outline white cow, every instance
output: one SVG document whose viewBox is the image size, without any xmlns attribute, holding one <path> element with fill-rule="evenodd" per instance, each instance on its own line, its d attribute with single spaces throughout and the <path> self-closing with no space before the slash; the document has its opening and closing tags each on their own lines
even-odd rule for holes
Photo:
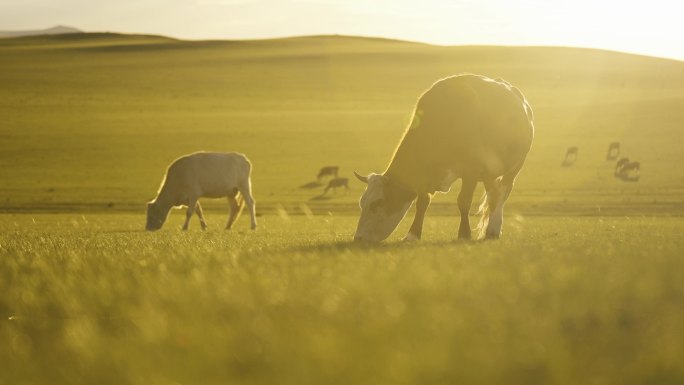
<svg viewBox="0 0 684 385">
<path fill-rule="evenodd" d="M 355 175 L 368 185 L 360 200 L 361 214 L 354 239 L 376 242 L 386 239 L 394 230 L 406 214 L 412 203 L 416 199 L 416 215 L 406 239 L 420 239 L 425 213 L 435 192 L 448 192 L 452 183 L 461 177 L 463 185 L 458 198 L 458 205 L 461 215 L 459 238 L 470 239 L 471 233 L 468 217 L 476 182 L 483 181 L 486 191 L 482 206 L 482 219 L 479 226 L 481 238 L 496 238 L 500 236 L 503 220 L 503 207 L 512 189 L 516 176 L 521 169 L 531 146 L 534 134 L 532 110 L 521 92 L 505 81 L 472 74 L 447 77 L 436 82 L 418 100 L 410 127 L 406 131 L 385 173 L 366 176 Z"/>
<path fill-rule="evenodd" d="M 255 229 L 257 225 L 255 214 L 255 202 L 252 196 L 250 176 L 251 172 L 251 164 L 245 155 L 237 153 L 199 152 L 179 157 L 169 166 L 157 196 L 154 200 L 147 204 L 147 220 L 146 229 L 152 231 L 160 229 L 163 225 L 171 208 L 183 206 L 187 207 L 185 223 L 182 230 L 187 230 L 192 213 L 196 212 L 200 220 L 202 229 L 207 228 L 199 201 L 200 197 L 215 198 L 227 197 L 231 210 L 226 229 L 230 229 L 240 214 L 246 202 L 251 218 L 251 228 Z"/>
</svg>

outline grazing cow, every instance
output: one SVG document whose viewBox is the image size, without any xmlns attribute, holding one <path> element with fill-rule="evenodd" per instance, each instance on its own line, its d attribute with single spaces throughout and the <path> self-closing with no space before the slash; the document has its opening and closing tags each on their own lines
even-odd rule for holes
<svg viewBox="0 0 684 385">
<path fill-rule="evenodd" d="M 615 160 L 619 156 L 620 150 L 620 143 L 618 142 L 613 142 L 609 144 L 606 160 Z"/>
<path fill-rule="evenodd" d="M 201 197 L 214 198 L 227 197 L 231 210 L 226 229 L 230 229 L 240 214 L 246 202 L 251 218 L 251 228 L 255 229 L 257 225 L 255 214 L 255 202 L 252 196 L 250 176 L 251 172 L 251 164 L 244 154 L 234 153 L 198 152 L 178 158 L 169 166 L 157 196 L 154 200 L 147 204 L 147 222 L 146 229 L 150 231 L 161 229 L 172 207 L 187 206 L 186 219 L 182 230 L 187 230 L 193 212 L 197 213 L 202 229 L 207 228 L 198 199 Z"/>
<path fill-rule="evenodd" d="M 615 177 L 620 177 L 620 175 L 624 166 L 629 163 L 630 163 L 629 158 L 625 157 L 624 157 L 617 161 L 614 173 Z"/>
<path fill-rule="evenodd" d="M 636 161 L 632 161 L 634 162 L 629 162 L 623 165 L 618 175 L 616 176 L 624 181 L 637 182 L 640 178 L 640 162 Z"/>
<path fill-rule="evenodd" d="M 416 214 L 405 240 L 420 239 L 425 213 L 435 192 L 448 192 L 453 182 L 461 177 L 462 185 L 458 200 L 461 219 L 458 236 L 465 240 L 472 236 L 468 217 L 475 188 L 478 181 L 483 181 L 486 191 L 481 206 L 482 218 L 478 226 L 480 238 L 496 238 L 500 237 L 503 220 L 503 207 L 512 189 L 516 177 L 522 167 L 531 146 L 534 134 L 532 110 L 521 92 L 505 81 L 472 74 L 447 77 L 436 82 L 418 99 L 411 124 L 404 134 L 386 171 L 382 174 L 354 175 L 368 185 L 360 200 L 361 213 L 354 240 L 378 242 L 388 238 L 406 214 L 412 203 L 416 199 Z"/>
<path fill-rule="evenodd" d="M 339 167 L 337 166 L 327 166 L 322 168 L 321 168 L 317 176 L 317 179 L 319 183 L 321 179 L 322 178 L 326 176 L 332 176 L 337 179 L 338 175 Z"/>
<path fill-rule="evenodd" d="M 348 182 L 348 178 L 335 178 L 330 180 L 324 191 L 323 195 L 327 194 L 327 193 L 331 188 L 335 192 L 338 187 L 343 187 L 347 190 L 349 190 Z"/>
<path fill-rule="evenodd" d="M 578 155 L 578 147 L 576 146 L 572 146 L 567 149 L 564 160 L 562 163 L 562 167 L 567 167 L 573 165 L 577 159 Z"/>
</svg>

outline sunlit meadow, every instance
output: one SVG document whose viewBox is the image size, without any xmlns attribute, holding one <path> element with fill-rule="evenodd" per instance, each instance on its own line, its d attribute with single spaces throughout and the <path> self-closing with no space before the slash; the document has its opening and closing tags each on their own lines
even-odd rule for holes
<svg viewBox="0 0 684 385">
<path fill-rule="evenodd" d="M 330 36 L 247 42 L 188 42 L 158 37 L 90 34 L 0 40 L 0 384 L 680 384 L 684 382 L 684 172 L 680 138 L 684 124 L 684 63 L 594 50 L 559 48 L 440 47 L 394 41 Z M 409 224 L 404 222 L 386 243 L 373 247 L 351 244 L 363 185 L 352 180 L 349 188 L 325 194 L 315 175 L 322 166 L 339 165 L 341 177 L 383 170 L 409 120 L 417 96 L 438 78 L 466 71 L 503 78 L 523 89 L 535 111 L 537 132 L 533 147 L 507 206 L 502 240 L 494 242 L 457 242 L 456 194 L 439 195 L 429 210 L 422 242 L 401 242 Z M 155 196 L 166 166 L 178 156 L 198 150 L 241 151 L 251 158 L 259 228 L 252 232 L 244 215 L 230 233 L 223 230 L 228 213 L 225 200 L 204 201 L 210 228 L 202 233 L 195 217 L 188 232 L 179 231 L 185 214 L 175 210 L 161 232 L 144 232 L 146 202 Z M 615 161 L 606 160 L 607 146 L 619 140 L 622 156 L 642 162 L 639 182 L 626 182 L 614 177 Z M 560 167 L 567 149 L 578 146 L 578 158 L 571 167 Z"/>
<path fill-rule="evenodd" d="M 345 383 L 598 384 L 675 384 L 683 381 L 684 285 L 682 219 L 626 218 L 538 218 L 510 220 L 507 237 L 499 242 L 474 243 L 453 241 L 457 220 L 442 217 L 427 221 L 425 241 L 406 244 L 395 239 L 374 248 L 349 243 L 354 218 L 329 216 L 263 218 L 262 230 L 226 233 L 217 226 L 181 233 L 174 227 L 154 234 L 140 230 L 138 215 L 4 215 L 0 243 L 1 298 L 0 349 L 3 383 L 201 384 L 214 383 Z M 171 219 L 176 226 L 182 220 L 180 215 Z M 224 217 L 210 216 L 212 222 L 222 221 Z"/>
</svg>

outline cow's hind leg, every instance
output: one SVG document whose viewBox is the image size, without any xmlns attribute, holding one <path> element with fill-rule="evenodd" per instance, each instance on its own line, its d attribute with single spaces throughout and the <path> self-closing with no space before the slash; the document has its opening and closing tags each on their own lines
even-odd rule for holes
<svg viewBox="0 0 684 385">
<path fill-rule="evenodd" d="M 497 239 L 501 236 L 503 221 L 503 213 L 504 205 L 508 198 L 512 190 L 516 177 L 522 166 L 522 162 L 516 169 L 509 173 L 504 175 L 501 179 L 485 182 L 485 186 L 489 200 L 490 213 L 488 227 L 487 225 L 485 239 Z"/>
<path fill-rule="evenodd" d="M 500 182 L 497 178 L 493 180 L 485 180 L 484 184 L 486 192 L 487 206 L 485 215 L 487 216 L 487 225 L 484 231 L 484 239 L 497 239 L 500 237 L 501 229 L 503 222 L 503 205 L 501 201 L 502 193 L 501 194 Z"/>
<path fill-rule="evenodd" d="M 462 181 L 462 186 L 458 198 L 458 206 L 461 218 L 458 233 L 458 239 L 471 240 L 471 231 L 469 217 L 472 200 L 477 181 L 474 179 L 468 179 L 464 178 Z"/>
<path fill-rule="evenodd" d="M 255 205 L 255 201 L 252 195 L 251 187 L 251 183 L 248 179 L 243 185 L 238 187 L 239 191 L 243 196 L 248 209 L 250 213 L 251 227 L 252 230 L 256 229 L 257 225 L 256 216 Z"/>
<path fill-rule="evenodd" d="M 199 201 L 198 200 L 195 206 L 195 211 L 199 218 L 201 227 L 202 230 L 206 230 L 207 226 L 205 219 L 203 215 L 203 211 L 202 209 Z"/>
<path fill-rule="evenodd" d="M 228 202 L 230 206 L 230 212 L 228 221 L 225 229 L 230 230 L 242 211 L 244 207 L 244 200 L 238 193 L 234 196 L 228 196 Z"/>
<path fill-rule="evenodd" d="M 416 201 L 416 211 L 415 215 L 414 220 L 407 235 L 404 238 L 404 240 L 409 241 L 416 240 L 420 240 L 422 235 L 422 231 L 425 214 L 430 204 L 431 200 L 431 195 L 426 193 L 424 194 L 419 194 Z"/>
</svg>

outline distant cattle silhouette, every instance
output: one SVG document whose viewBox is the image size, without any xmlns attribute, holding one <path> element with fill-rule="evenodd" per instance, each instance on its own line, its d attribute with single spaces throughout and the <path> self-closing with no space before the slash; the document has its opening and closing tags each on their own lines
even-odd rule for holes
<svg viewBox="0 0 684 385">
<path fill-rule="evenodd" d="M 338 187 L 343 187 L 347 190 L 349 189 L 348 182 L 348 178 L 335 178 L 330 180 L 325 189 L 323 195 L 327 194 L 327 193 L 331 188 L 335 192 Z"/>
<path fill-rule="evenodd" d="M 572 146 L 567 149 L 564 160 L 563 159 L 562 165 L 563 167 L 567 167 L 573 165 L 577 159 L 578 155 L 578 147 L 576 146 Z"/>
<path fill-rule="evenodd" d="M 339 168 L 338 166 L 328 166 L 321 168 L 317 176 L 318 181 L 320 182 L 321 178 L 325 177 L 326 176 L 332 176 L 336 178 L 337 178 L 338 174 Z"/>
<path fill-rule="evenodd" d="M 616 177 L 619 177 L 622 169 L 625 165 L 629 163 L 629 158 L 625 157 L 624 157 L 617 161 L 615 169 L 614 174 Z"/>
<path fill-rule="evenodd" d="M 618 142 L 612 142 L 609 146 L 606 158 L 606 160 L 615 160 L 619 156 L 620 150 L 620 143 Z"/>
<path fill-rule="evenodd" d="M 640 162 L 635 161 L 626 163 L 622 166 L 619 172 L 616 176 L 624 181 L 637 182 L 640 178 Z"/>
</svg>

